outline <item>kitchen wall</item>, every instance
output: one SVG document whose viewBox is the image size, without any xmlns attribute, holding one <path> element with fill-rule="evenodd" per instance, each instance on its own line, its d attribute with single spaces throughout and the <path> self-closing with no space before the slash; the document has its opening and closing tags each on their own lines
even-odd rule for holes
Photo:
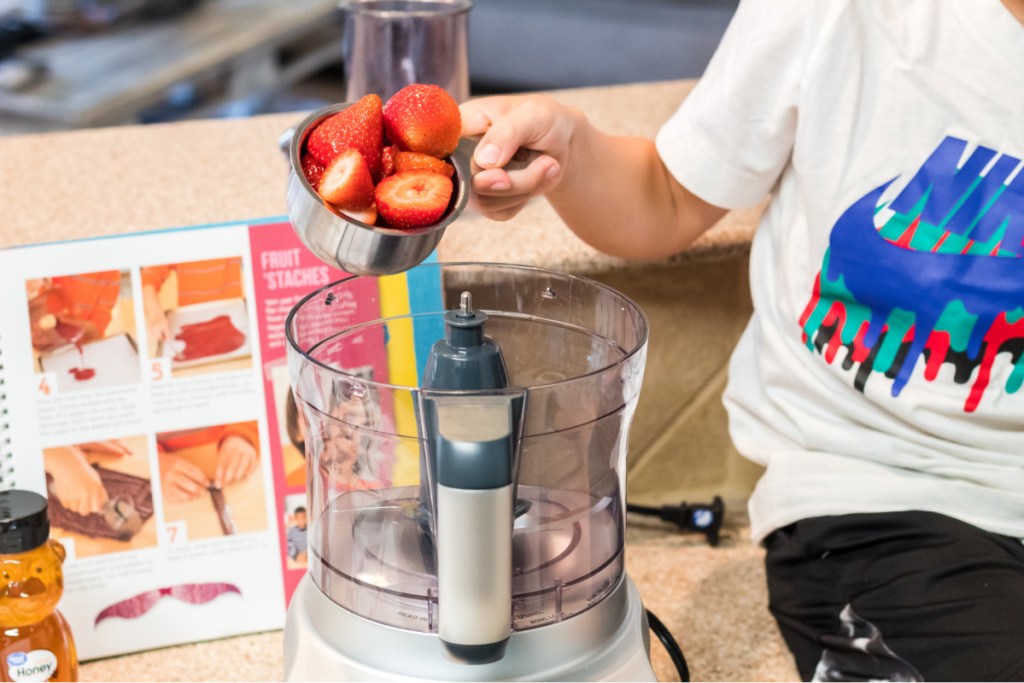
<svg viewBox="0 0 1024 683">
<path fill-rule="evenodd" d="M 470 73 L 476 90 L 531 90 L 700 77 L 736 8 L 739 0 L 476 0 L 470 16 Z"/>
</svg>

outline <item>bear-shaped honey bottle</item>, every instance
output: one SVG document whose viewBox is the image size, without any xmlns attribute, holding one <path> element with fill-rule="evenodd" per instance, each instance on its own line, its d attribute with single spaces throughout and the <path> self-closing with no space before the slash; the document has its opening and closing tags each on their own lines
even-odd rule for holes
<svg viewBox="0 0 1024 683">
<path fill-rule="evenodd" d="M 30 491 L 9 490 L 0 492 L 0 681 L 77 681 L 78 663 L 70 627 L 56 608 L 63 592 L 62 562 L 66 551 L 56 540 L 50 540 L 46 498 Z"/>
</svg>

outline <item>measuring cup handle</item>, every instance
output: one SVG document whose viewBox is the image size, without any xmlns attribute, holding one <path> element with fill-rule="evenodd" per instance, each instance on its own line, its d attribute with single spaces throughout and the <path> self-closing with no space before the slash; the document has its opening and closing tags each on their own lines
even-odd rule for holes
<svg viewBox="0 0 1024 683">
<path fill-rule="evenodd" d="M 278 139 L 278 146 L 285 159 L 289 159 L 290 155 L 290 149 L 291 143 L 296 131 L 296 127 L 291 127 L 281 134 Z"/>
<path fill-rule="evenodd" d="M 465 159 L 465 167 L 471 168 L 471 175 L 475 176 L 481 169 L 473 160 L 473 153 L 483 136 L 469 136 L 461 138 L 455 153 Z M 520 148 L 503 168 L 507 171 L 515 171 L 524 169 L 543 153 L 529 148 Z"/>
</svg>

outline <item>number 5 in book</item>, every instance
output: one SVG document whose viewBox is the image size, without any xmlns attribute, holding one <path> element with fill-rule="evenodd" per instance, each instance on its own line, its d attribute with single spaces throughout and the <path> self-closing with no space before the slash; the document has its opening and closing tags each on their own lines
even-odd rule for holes
<svg viewBox="0 0 1024 683">
<path fill-rule="evenodd" d="M 155 384 L 169 379 L 171 375 L 170 370 L 170 359 L 164 357 L 150 360 L 150 382 Z"/>
<path fill-rule="evenodd" d="M 50 396 L 58 393 L 58 387 L 55 374 L 51 372 L 41 373 L 36 375 L 36 391 L 39 396 Z"/>
</svg>

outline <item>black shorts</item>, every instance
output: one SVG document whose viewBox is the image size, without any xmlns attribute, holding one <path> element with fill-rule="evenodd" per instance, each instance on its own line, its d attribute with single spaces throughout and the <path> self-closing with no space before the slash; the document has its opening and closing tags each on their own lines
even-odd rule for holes
<svg viewBox="0 0 1024 683">
<path fill-rule="evenodd" d="M 766 540 L 766 562 L 770 607 L 804 680 L 942 680 L 983 681 L 1024 680 L 1024 545 L 1019 539 L 993 534 L 941 514 L 914 512 L 863 514 L 807 519 L 774 532 Z"/>
</svg>

